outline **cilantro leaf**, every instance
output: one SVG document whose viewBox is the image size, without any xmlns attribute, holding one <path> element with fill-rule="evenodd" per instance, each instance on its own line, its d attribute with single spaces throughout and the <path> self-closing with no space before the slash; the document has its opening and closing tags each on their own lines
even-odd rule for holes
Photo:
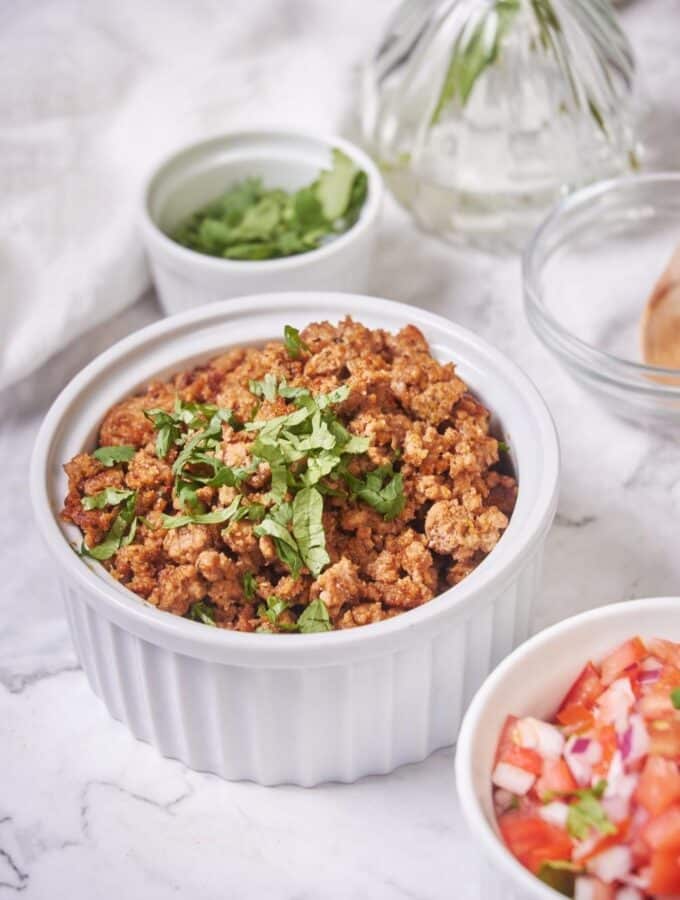
<svg viewBox="0 0 680 900">
<path fill-rule="evenodd" d="M 273 625 L 277 625 L 277 620 L 280 614 L 289 607 L 286 601 L 274 595 L 270 595 L 267 599 L 266 604 L 260 604 L 257 611 L 258 616 L 265 618 Z"/>
<path fill-rule="evenodd" d="M 606 780 L 601 780 L 592 788 L 575 791 L 578 800 L 570 805 L 567 821 L 567 831 L 574 837 L 580 840 L 586 837 L 592 828 L 603 834 L 617 834 L 617 828 L 608 818 L 600 802 L 607 785 Z"/>
<path fill-rule="evenodd" d="M 293 503 L 293 532 L 302 559 L 312 575 L 317 576 L 330 561 L 325 544 L 325 534 L 322 521 L 323 507 L 323 496 L 313 487 L 305 487 L 296 494 Z"/>
<path fill-rule="evenodd" d="M 300 337 L 299 330 L 290 325 L 284 325 L 284 345 L 290 357 L 295 360 L 298 359 L 302 351 L 309 351 L 309 347 Z"/>
<path fill-rule="evenodd" d="M 542 862 L 538 872 L 538 878 L 558 892 L 568 897 L 574 897 L 575 879 L 577 873 L 583 872 L 583 867 L 566 860 L 547 860 Z"/>
<path fill-rule="evenodd" d="M 153 425 L 156 432 L 156 454 L 158 458 L 163 459 L 166 457 L 171 447 L 175 445 L 179 439 L 181 432 L 181 427 L 180 422 L 176 416 L 162 409 L 150 409 L 144 411 L 144 415 Z"/>
<path fill-rule="evenodd" d="M 84 543 L 81 549 L 81 555 L 90 557 L 100 561 L 111 558 L 120 548 L 132 542 L 135 536 L 137 519 L 135 515 L 136 499 L 136 492 L 131 492 L 103 540 L 92 548 L 87 547 Z"/>
<path fill-rule="evenodd" d="M 249 571 L 244 574 L 242 579 L 244 595 L 247 600 L 251 600 L 255 598 L 257 586 L 255 578 L 252 572 Z"/>
<path fill-rule="evenodd" d="M 334 149 L 332 157 L 332 168 L 321 172 L 318 179 L 316 193 L 325 219 L 329 222 L 334 222 L 342 216 L 349 206 L 353 183 L 358 170 L 354 163 L 348 156 L 338 149 Z"/>
<path fill-rule="evenodd" d="M 107 505 L 114 506 L 118 505 L 135 493 L 131 490 L 121 490 L 110 487 L 108 487 L 93 495 L 81 497 L 81 505 L 85 510 L 102 509 Z"/>
<path fill-rule="evenodd" d="M 366 474 L 363 480 L 355 477 L 344 466 L 340 470 L 340 474 L 347 483 L 354 495 L 383 515 L 386 521 L 390 521 L 397 517 L 403 509 L 405 504 L 405 496 L 403 490 L 403 476 L 399 473 L 395 473 L 391 465 L 387 464 L 379 467 Z"/>
<path fill-rule="evenodd" d="M 341 151 L 334 148 L 330 168 L 319 173 L 315 181 L 290 194 L 280 189 L 266 189 L 260 179 L 248 178 L 230 187 L 224 194 L 190 216 L 170 235 L 178 243 L 190 249 L 212 256 L 236 260 L 262 260 L 304 253 L 317 248 L 334 235 L 348 229 L 356 222 L 367 196 L 367 176 Z"/>
<path fill-rule="evenodd" d="M 92 455 L 106 467 L 111 467 L 120 462 L 129 462 L 137 452 L 135 447 L 130 445 L 114 445 L 100 447 L 95 450 Z"/>
<path fill-rule="evenodd" d="M 200 514 L 193 514 L 173 516 L 165 515 L 162 516 L 162 527 L 166 529 L 173 529 L 190 524 L 202 524 L 206 525 L 221 524 L 233 518 L 236 514 L 242 497 L 238 494 L 231 503 L 226 507 L 216 509 L 208 513 Z"/>
<path fill-rule="evenodd" d="M 210 626 L 216 627 L 216 622 L 213 616 L 214 608 L 203 601 L 197 601 L 192 604 L 187 614 L 187 618 L 197 621 Z"/>
<path fill-rule="evenodd" d="M 249 380 L 249 390 L 256 396 L 261 397 L 270 402 L 275 402 L 278 392 L 278 386 L 276 376 L 268 372 L 261 381 Z"/>
<path fill-rule="evenodd" d="M 327 607 L 322 599 L 318 598 L 311 602 L 300 615 L 297 621 L 300 633 L 306 633 L 324 632 L 333 630 Z"/>
<path fill-rule="evenodd" d="M 680 686 L 671 691 L 670 695 L 671 703 L 675 709 L 680 710 Z"/>
</svg>

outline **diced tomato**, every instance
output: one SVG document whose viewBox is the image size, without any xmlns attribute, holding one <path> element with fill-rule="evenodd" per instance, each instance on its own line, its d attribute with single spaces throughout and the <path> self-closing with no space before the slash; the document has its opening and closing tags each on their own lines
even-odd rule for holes
<svg viewBox="0 0 680 900">
<path fill-rule="evenodd" d="M 538 776 L 541 774 L 543 766 L 543 759 L 538 752 L 530 748 L 525 748 L 515 744 L 510 744 L 504 751 L 501 757 L 501 761 L 517 767 Z"/>
<path fill-rule="evenodd" d="M 600 727 L 596 733 L 596 738 L 601 746 L 602 752 L 602 756 L 599 762 L 593 766 L 593 773 L 601 777 L 605 777 L 608 773 L 611 762 L 618 748 L 617 735 L 616 731 L 613 725 L 608 724 Z"/>
<path fill-rule="evenodd" d="M 654 754 L 673 759 L 680 759 L 680 717 L 674 716 L 670 718 L 656 719 L 648 722 L 648 730 L 650 738 L 650 745 L 649 750 L 650 754 Z"/>
<path fill-rule="evenodd" d="M 561 706 L 560 711 L 573 704 L 580 704 L 590 709 L 596 700 L 603 692 L 605 688 L 600 678 L 598 671 L 590 661 L 585 667 L 570 689 Z"/>
<path fill-rule="evenodd" d="M 570 860 L 572 843 L 566 831 L 545 821 L 539 817 L 510 813 L 502 816 L 498 820 L 500 829 L 505 842 L 511 852 L 525 867 L 537 873 L 542 863 L 548 860 Z"/>
<path fill-rule="evenodd" d="M 676 643 L 666 640 L 655 638 L 647 641 L 649 654 L 675 667 L 680 669 L 680 643 Z"/>
<path fill-rule="evenodd" d="M 601 682 L 606 686 L 610 685 L 624 670 L 642 660 L 648 655 L 648 651 L 638 636 L 623 643 L 605 657 L 601 665 Z"/>
<path fill-rule="evenodd" d="M 676 850 L 680 855 L 680 804 L 675 804 L 659 815 L 653 818 L 643 829 L 643 836 L 645 840 L 653 850 Z"/>
<path fill-rule="evenodd" d="M 657 851 L 652 854 L 651 863 L 649 871 L 643 870 L 644 874 L 649 876 L 648 892 L 654 895 L 673 895 L 680 894 L 680 852 L 674 851 Z"/>
<path fill-rule="evenodd" d="M 569 734 L 575 733 L 586 730 L 592 727 L 594 723 L 594 719 L 590 710 L 581 703 L 574 703 L 558 711 L 556 718 L 561 725 L 563 725 Z"/>
<path fill-rule="evenodd" d="M 518 720 L 516 716 L 508 716 L 504 725 L 499 742 L 495 762 L 504 762 L 532 773 L 537 776 L 541 774 L 544 761 L 538 752 L 530 748 L 522 748 L 514 738 L 516 724 Z"/>
<path fill-rule="evenodd" d="M 509 747 L 517 743 L 513 737 L 518 717 L 510 715 L 506 718 L 499 740 L 496 753 L 495 763 L 502 761 L 505 753 Z"/>
<path fill-rule="evenodd" d="M 654 816 L 658 816 L 674 803 L 680 799 L 680 773 L 676 762 L 657 756 L 649 756 L 647 758 L 636 789 L 636 800 L 649 812 Z"/>
<path fill-rule="evenodd" d="M 552 792 L 558 794 L 564 794 L 571 793 L 577 789 L 578 785 L 573 776 L 564 758 L 560 758 L 555 760 L 546 759 L 543 763 L 543 769 L 541 774 L 535 785 L 535 789 L 538 797 L 541 798 L 546 794 Z"/>
</svg>

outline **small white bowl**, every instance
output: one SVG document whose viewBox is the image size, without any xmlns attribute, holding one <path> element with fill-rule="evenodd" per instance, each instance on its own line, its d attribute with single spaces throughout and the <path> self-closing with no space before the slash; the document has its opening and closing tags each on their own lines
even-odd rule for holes
<svg viewBox="0 0 680 900">
<path fill-rule="evenodd" d="M 680 642 L 680 596 L 644 599 L 605 606 L 568 619 L 543 631 L 522 645 L 503 661 L 484 682 L 467 711 L 459 735 L 456 757 L 456 782 L 462 810 L 469 827 L 492 863 L 506 876 L 517 897 L 530 896 L 539 900 L 556 900 L 564 896 L 549 887 L 521 865 L 505 846 L 497 826 L 493 807 L 491 776 L 498 740 L 506 715 L 552 717 L 568 689 L 589 660 L 597 661 L 618 644 L 635 635 L 645 638 L 662 637 Z"/>
<path fill-rule="evenodd" d="M 166 313 L 175 313 L 227 298 L 271 291 L 302 290 L 333 290 L 357 293 L 366 291 L 384 188 L 379 171 L 367 155 L 348 141 L 335 137 L 320 137 L 301 132 L 258 130 L 225 134 L 184 148 L 168 157 L 149 178 L 142 196 L 141 228 L 160 302 Z M 368 187 L 367 196 L 358 221 L 347 231 L 315 250 L 281 259 L 250 261 L 221 259 L 196 252 L 177 243 L 168 236 L 184 219 L 220 195 L 230 185 L 247 177 L 261 177 L 266 187 L 278 187 L 292 191 L 312 182 L 321 169 L 330 167 L 332 148 L 339 148 L 367 174 Z"/>
<path fill-rule="evenodd" d="M 326 781 L 351 781 L 420 760 L 455 741 L 464 708 L 490 669 L 528 635 L 532 602 L 538 591 L 542 552 L 557 502 L 559 454 L 555 429 L 544 402 L 531 382 L 513 363 L 473 333 L 418 308 L 365 296 L 327 293 L 282 293 L 231 300 L 160 321 L 115 344 L 77 375 L 51 406 L 34 445 L 30 482 L 36 521 L 56 560 L 73 642 L 91 685 L 114 717 L 126 723 L 134 735 L 155 745 L 164 755 L 179 758 L 192 768 L 266 784 L 293 783 L 307 786 Z M 461 583 L 420 607 L 380 623 L 342 631 L 302 635 L 260 635 L 213 629 L 157 609 L 117 583 L 99 564 L 86 564 L 70 547 L 81 535 L 58 518 L 67 487 L 62 463 L 94 445 L 98 427 L 108 408 L 152 380 L 205 360 L 229 348 L 279 339 L 285 323 L 301 328 L 318 319 L 338 320 L 348 314 L 368 326 L 395 332 L 411 322 L 422 330 L 438 360 L 455 362 L 460 375 L 494 414 L 493 425 L 508 440 L 519 486 L 517 503 L 506 532 L 489 556 Z"/>
</svg>

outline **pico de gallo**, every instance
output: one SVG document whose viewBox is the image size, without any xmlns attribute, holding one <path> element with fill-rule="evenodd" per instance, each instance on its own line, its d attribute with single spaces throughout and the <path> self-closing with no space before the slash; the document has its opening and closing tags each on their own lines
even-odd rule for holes
<svg viewBox="0 0 680 900">
<path fill-rule="evenodd" d="M 568 692 L 552 722 L 508 716 L 500 737 L 492 775 L 494 805 L 499 829 L 507 847 L 522 864 L 557 891 L 576 900 L 642 900 L 680 896 L 680 643 L 635 637 L 615 648 L 599 665 L 589 662 Z"/>
</svg>

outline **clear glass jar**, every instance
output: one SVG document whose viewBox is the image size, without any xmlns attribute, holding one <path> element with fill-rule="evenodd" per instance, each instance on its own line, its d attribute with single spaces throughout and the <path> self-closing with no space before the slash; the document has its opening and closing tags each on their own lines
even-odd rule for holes
<svg viewBox="0 0 680 900">
<path fill-rule="evenodd" d="M 448 238 L 496 249 L 520 247 L 539 218 L 557 198 L 579 186 L 638 167 L 631 108 L 634 67 L 631 47 L 619 26 L 609 0 L 403 0 L 391 21 L 378 50 L 363 72 L 362 130 L 399 202 L 411 210 L 421 226 Z"/>
</svg>

